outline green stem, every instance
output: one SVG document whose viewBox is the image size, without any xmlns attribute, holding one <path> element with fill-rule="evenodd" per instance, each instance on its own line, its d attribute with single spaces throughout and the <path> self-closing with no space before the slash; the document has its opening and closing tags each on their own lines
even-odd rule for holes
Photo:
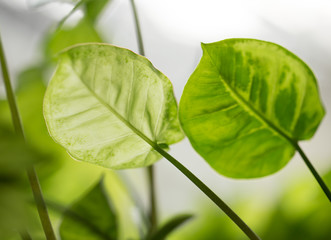
<svg viewBox="0 0 331 240">
<path fill-rule="evenodd" d="M 156 229 L 158 224 L 157 217 L 156 195 L 155 191 L 154 170 L 153 164 L 152 166 L 147 167 L 149 185 L 150 197 L 150 210 L 149 212 L 150 226 L 149 230 L 148 235 L 152 234 Z M 137 11 L 134 0 L 130 0 L 133 11 L 135 22 L 135 26 L 137 38 L 138 46 L 139 50 L 138 50 L 140 55 L 145 56 L 144 46 L 143 42 L 142 37 L 139 20 Z"/>
<path fill-rule="evenodd" d="M 150 197 L 150 208 L 149 215 L 150 223 L 150 227 L 148 235 L 153 233 L 156 229 L 158 224 L 157 217 L 157 213 L 156 196 L 155 189 L 154 170 L 154 166 L 152 165 L 147 168 L 148 174 L 149 183 Z"/>
<path fill-rule="evenodd" d="M 158 144 L 153 141 L 140 131 L 128 121 L 123 117 L 113 108 L 97 95 L 92 90 L 88 85 L 83 82 L 87 88 L 96 99 L 102 104 L 122 122 L 135 133 L 153 148 L 169 161 L 187 177 L 203 192 L 222 210 L 233 220 L 233 222 L 237 224 L 249 238 L 253 240 L 260 239 L 226 204 L 209 188 L 200 180 L 192 173 L 179 162 L 174 158 L 162 149 Z"/>
<path fill-rule="evenodd" d="M 258 235 L 251 229 L 249 227 L 227 204 L 223 201 L 207 186 L 198 178 L 184 166 L 177 160 L 169 154 L 156 144 L 153 145 L 154 149 L 158 152 L 171 163 L 189 179 L 206 195 L 239 227 L 247 236 L 248 237 L 253 240 L 257 240 L 260 239 Z"/>
<path fill-rule="evenodd" d="M 15 98 L 10 81 L 10 79 L 6 61 L 3 47 L 1 38 L 1 34 L 0 37 L 0 58 L 2 73 L 6 91 L 6 93 L 10 109 L 13 123 L 16 134 L 23 138 L 24 138 L 23 129 L 18 111 Z"/>
<path fill-rule="evenodd" d="M 134 1 L 135 0 L 130 0 L 134 15 L 135 21 L 136 30 L 137 38 L 138 42 L 139 54 L 145 56 L 145 53 L 142 38 L 138 16 L 136 8 Z"/>
<path fill-rule="evenodd" d="M 331 203 L 331 193 L 329 189 L 323 180 L 317 172 L 313 166 L 310 161 L 301 148 L 298 144 L 299 143 L 293 143 L 294 146 L 301 156 L 307 166 L 311 172 L 322 189 L 329 200 Z"/>
<path fill-rule="evenodd" d="M 144 210 L 144 205 L 138 193 L 134 187 L 132 183 L 129 178 L 125 175 L 125 172 L 119 172 L 119 176 L 121 180 L 124 184 L 128 190 L 131 200 L 132 198 L 136 207 L 137 207 L 140 214 L 145 224 L 146 222 L 148 225 L 150 220 Z"/>
<path fill-rule="evenodd" d="M 160 147 L 144 135 L 140 133 L 131 125 L 131 128 L 135 129 L 138 135 L 141 137 L 158 152 L 171 163 L 187 177 L 203 192 L 222 210 L 226 213 L 239 228 L 251 239 L 257 240 L 260 239 L 258 235 L 255 234 L 237 214 L 225 203 L 208 187 L 199 179 L 191 172 L 179 162 Z M 145 54 L 144 49 L 140 27 L 138 16 L 134 0 L 130 0 L 132 7 L 135 19 L 136 31 L 138 41 L 139 53 L 144 56 Z M 153 188 L 153 179 L 151 176 L 151 191 Z M 153 223 L 152 216 L 153 214 L 151 214 L 151 223 Z M 153 169 L 148 169 L 152 173 Z M 152 202 L 156 200 L 155 199 L 150 201 Z M 152 191 L 150 195 L 153 195 Z M 153 213 L 153 207 L 151 212 Z M 155 216 L 156 218 L 156 214 L 154 212 Z"/>
<path fill-rule="evenodd" d="M 56 240 L 55 236 L 48 214 L 46 205 L 44 201 L 42 193 L 37 175 L 33 166 L 26 170 L 27 172 L 31 187 L 37 207 L 40 219 L 46 236 L 47 240 Z M 10 108 L 12 119 L 14 126 L 16 134 L 24 139 L 24 133 L 17 106 L 13 90 L 11 84 L 7 65 L 1 38 L 1 33 L 0 35 L 0 57 L 2 73 L 5 86 L 6 90 L 7 97 Z"/>
<path fill-rule="evenodd" d="M 79 8 L 82 4 L 86 2 L 86 0 L 82 0 L 80 1 L 79 1 L 67 15 L 59 22 L 56 28 L 55 32 L 59 31 L 62 27 L 66 20 Z"/>
<path fill-rule="evenodd" d="M 30 167 L 27 171 L 30 184 L 33 194 L 34 198 L 38 211 L 39 215 L 43 228 L 47 240 L 56 240 L 56 239 L 51 223 L 48 213 L 47 207 L 44 200 L 42 192 L 37 174 L 34 167 Z"/>
</svg>

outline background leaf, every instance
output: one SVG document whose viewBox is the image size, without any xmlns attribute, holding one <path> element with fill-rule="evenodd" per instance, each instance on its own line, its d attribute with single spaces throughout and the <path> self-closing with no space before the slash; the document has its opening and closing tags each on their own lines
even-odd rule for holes
<svg viewBox="0 0 331 240">
<path fill-rule="evenodd" d="M 62 28 L 63 24 L 67 21 L 66 20 L 72 16 L 72 14 L 82 7 L 85 13 L 84 18 L 90 22 L 93 23 L 96 21 L 99 15 L 102 11 L 109 1 L 110 0 L 80 0 L 64 18 L 58 23 L 57 27 L 57 31 Z"/>
<path fill-rule="evenodd" d="M 242 178 L 261 177 L 272 173 L 283 167 L 290 159 L 295 151 L 291 143 L 312 137 L 324 115 L 324 110 L 320 100 L 315 77 L 307 65 L 292 53 L 278 45 L 272 43 L 250 39 L 230 39 L 210 44 L 203 44 L 203 56 L 197 68 L 191 76 L 184 90 L 180 105 L 180 119 L 184 130 L 196 151 L 218 172 L 229 177 Z"/>
<path fill-rule="evenodd" d="M 183 224 L 187 221 L 193 217 L 193 215 L 189 214 L 182 214 L 172 218 L 167 222 L 160 228 L 153 233 L 149 239 L 152 240 L 161 240 L 166 239 L 166 237 L 172 233 L 172 232 Z"/>
<path fill-rule="evenodd" d="M 30 221 L 30 215 L 27 208 L 27 203 L 31 193 L 30 189 L 26 189 L 28 180 L 26 174 L 26 169 L 33 164 L 42 160 L 43 156 L 39 151 L 31 146 L 26 144 L 21 137 L 17 136 L 0 122 L 0 239 L 11 239 L 11 237 L 19 235 L 16 233 L 25 227 Z"/>
<path fill-rule="evenodd" d="M 83 239 L 90 240 L 109 239 L 107 240 L 117 239 L 117 216 L 112 206 L 108 200 L 108 198 L 104 190 L 102 180 L 90 191 L 76 203 L 67 210 L 64 215 L 63 220 L 60 226 L 60 233 L 62 240 L 78 240 Z"/>
<path fill-rule="evenodd" d="M 240 193 L 237 192 L 232 204 L 238 211 L 246 213 L 247 218 L 259 233 L 261 239 L 282 240 L 290 240 L 294 239 L 311 240 L 311 239 L 322 240 L 329 239 L 331 235 L 331 229 L 329 224 L 324 224 L 331 221 L 331 214 L 330 203 L 323 193 L 317 188 L 312 187 L 316 184 L 311 178 L 304 175 L 294 178 L 284 186 L 285 192 L 282 192 L 278 198 L 273 198 L 274 202 L 271 204 L 266 202 L 266 195 L 257 194 L 253 196 L 244 198 L 240 197 Z M 199 202 L 196 207 L 198 217 L 193 219 L 190 223 L 180 228 L 169 237 L 169 240 L 180 240 L 184 239 L 197 240 L 222 240 L 226 239 L 247 240 L 247 237 L 239 231 L 232 222 L 226 220 L 226 216 L 205 203 Z M 331 186 L 331 170 L 323 177 L 328 185 Z"/>
<path fill-rule="evenodd" d="M 42 180 L 48 178 L 63 166 L 64 161 L 69 159 L 66 152 L 54 142 L 48 133 L 42 111 L 43 98 L 45 93 L 46 87 L 44 81 L 44 67 L 40 66 L 35 66 L 22 71 L 18 76 L 17 100 L 25 132 L 27 142 L 41 153 L 43 154 L 44 160 L 37 162 L 35 166 L 37 170 L 39 178 Z M 0 125 L 7 126 L 7 128 L 12 129 L 11 117 L 7 101 L 0 101 Z"/>
<path fill-rule="evenodd" d="M 102 42 L 102 40 L 98 33 L 94 27 L 93 23 L 87 18 L 82 18 L 76 26 L 72 27 L 73 28 L 64 27 L 49 36 L 46 42 L 46 56 L 51 59 L 56 55 L 63 49 L 78 43 L 97 42 Z"/>
<path fill-rule="evenodd" d="M 111 2 L 111 0 L 87 0 L 85 4 L 85 16 L 91 20 L 92 22 L 96 21 L 98 17 L 102 11 L 109 2 Z"/>
<path fill-rule="evenodd" d="M 48 87 L 44 101 L 44 114 L 51 136 L 59 143 L 66 148 L 70 155 L 76 159 L 115 169 L 141 167 L 149 165 L 160 159 L 160 155 L 140 137 L 144 135 L 156 143 L 165 146 L 178 142 L 183 138 L 177 117 L 177 107 L 170 81 L 161 73 L 153 67 L 147 59 L 128 50 L 105 44 L 87 44 L 72 48 L 62 55 L 58 68 Z"/>
</svg>

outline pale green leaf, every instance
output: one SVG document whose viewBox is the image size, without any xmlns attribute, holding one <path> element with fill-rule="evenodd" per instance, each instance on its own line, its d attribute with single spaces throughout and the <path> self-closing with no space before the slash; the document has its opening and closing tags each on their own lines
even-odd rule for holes
<svg viewBox="0 0 331 240">
<path fill-rule="evenodd" d="M 60 234 L 62 240 L 102 240 L 106 239 L 111 240 L 116 240 L 118 235 L 118 224 L 117 215 L 105 192 L 102 179 L 99 183 L 84 196 L 69 208 L 64 214 L 62 222 L 60 226 Z"/>
<path fill-rule="evenodd" d="M 167 238 L 171 233 L 183 224 L 189 220 L 194 216 L 190 214 L 180 214 L 182 215 L 178 215 L 172 218 L 168 221 L 161 227 L 152 234 L 151 237 L 148 238 L 148 240 L 163 240 Z"/>
<path fill-rule="evenodd" d="M 218 172 L 229 177 L 242 178 L 261 177 L 275 172 L 283 167 L 291 158 L 295 151 L 292 143 L 312 137 L 325 113 L 319 95 L 316 80 L 308 66 L 292 53 L 280 46 L 272 43 L 251 39 L 230 39 L 210 44 L 202 44 L 203 56 L 198 66 L 188 81 L 183 93 L 180 104 L 180 118 L 183 128 L 195 150 Z"/>
<path fill-rule="evenodd" d="M 170 81 L 145 58 L 125 49 L 106 44 L 84 44 L 69 49 L 61 55 L 59 64 L 46 92 L 44 103 L 44 114 L 51 136 L 66 149 L 73 158 L 110 168 L 117 169 L 140 167 L 150 165 L 162 157 L 142 138 L 146 137 L 165 148 L 169 145 L 180 141 L 183 137 L 177 117 L 177 107 Z"/>
</svg>

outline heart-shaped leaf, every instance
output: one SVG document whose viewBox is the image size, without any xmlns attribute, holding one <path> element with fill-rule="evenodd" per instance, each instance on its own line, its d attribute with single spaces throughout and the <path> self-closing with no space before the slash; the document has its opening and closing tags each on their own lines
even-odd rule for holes
<svg viewBox="0 0 331 240">
<path fill-rule="evenodd" d="M 60 234 L 62 240 L 78 240 L 82 239 L 95 240 L 101 240 L 106 239 L 113 240 L 117 239 L 118 233 L 117 215 L 109 201 L 104 189 L 102 180 L 96 185 L 90 191 L 77 202 L 70 207 L 64 214 L 62 222 L 60 226 Z"/>
<path fill-rule="evenodd" d="M 283 167 L 291 158 L 295 151 L 293 146 L 297 141 L 311 138 L 316 130 L 325 113 L 319 95 L 316 80 L 312 72 L 306 64 L 296 56 L 281 46 L 268 42 L 251 39 L 230 39 L 210 44 L 202 44 L 203 56 L 198 66 L 187 82 L 181 99 L 179 113 L 182 126 L 195 150 L 218 172 L 229 177 L 244 178 L 261 177 L 275 172 Z"/>
<path fill-rule="evenodd" d="M 44 114 L 49 131 L 52 137 L 65 148 L 73 158 L 84 161 L 115 169 L 141 167 L 150 165 L 162 157 L 146 142 L 146 138 L 165 148 L 169 145 L 180 141 L 183 137 L 177 116 L 177 107 L 170 81 L 145 58 L 125 49 L 106 44 L 84 44 L 69 49 L 61 55 L 59 64 L 46 92 L 44 103 Z"/>
</svg>

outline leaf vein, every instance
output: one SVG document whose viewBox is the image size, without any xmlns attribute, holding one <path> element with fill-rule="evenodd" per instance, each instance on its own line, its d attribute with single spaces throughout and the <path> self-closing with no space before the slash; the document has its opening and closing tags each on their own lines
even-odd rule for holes
<svg viewBox="0 0 331 240">
<path fill-rule="evenodd" d="M 288 141 L 293 145 L 294 141 L 293 139 L 267 119 L 261 114 L 247 101 L 228 83 L 224 79 L 220 71 L 212 59 L 207 49 L 206 52 L 211 62 L 219 73 L 219 77 L 220 81 L 224 83 L 224 85 L 232 94 L 233 98 L 239 103 L 247 110 L 253 113 L 256 118 L 263 124 L 267 126 L 274 132 L 284 138 Z"/>
</svg>

